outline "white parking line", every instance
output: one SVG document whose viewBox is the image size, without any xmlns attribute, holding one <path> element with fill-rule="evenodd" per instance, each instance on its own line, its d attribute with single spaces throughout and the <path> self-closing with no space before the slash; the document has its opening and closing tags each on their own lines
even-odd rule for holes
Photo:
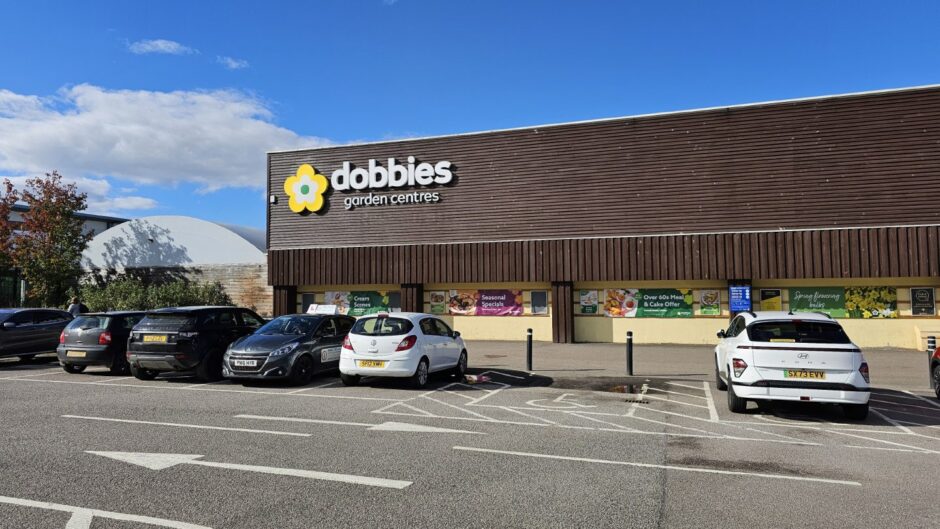
<svg viewBox="0 0 940 529">
<path fill-rule="evenodd" d="M 909 391 L 904 390 L 903 392 L 912 396 L 920 400 L 928 403 L 932 406 L 939 408 L 940 408 L 940 403 L 937 402 L 926 398 L 922 396 L 913 393 Z"/>
<path fill-rule="evenodd" d="M 374 426 L 374 423 L 365 423 L 342 421 L 315 419 L 287 417 L 263 416 L 245 414 L 241 414 L 233 416 L 237 418 L 261 420 L 278 421 L 304 423 L 320 424 L 339 425 L 367 427 Z"/>
<path fill-rule="evenodd" d="M 5 377 L 5 379 L 13 380 L 24 379 L 34 377 L 45 376 L 53 374 L 64 374 L 65 372 L 59 369 L 52 369 L 50 370 L 45 370 L 39 373 L 34 373 L 26 375 L 18 375 L 11 377 Z"/>
<path fill-rule="evenodd" d="M 100 510 L 47 502 L 23 499 L 5 496 L 0 496 L 0 503 L 4 503 L 18 506 L 73 513 L 65 529 L 85 529 L 91 527 L 92 517 L 97 517 L 129 522 L 133 522 L 174 529 L 212 529 L 205 526 L 153 517 Z"/>
<path fill-rule="evenodd" d="M 706 380 L 702 382 L 705 394 L 707 397 L 707 403 L 711 422 L 719 422 L 719 418 L 710 388 L 709 384 Z"/>
<path fill-rule="evenodd" d="M 934 408 L 923 406 L 892 401 L 888 401 L 884 400 L 871 398 L 869 402 L 876 402 L 893 405 L 894 406 L 904 408 L 913 408 L 931 411 L 934 411 Z"/>
<path fill-rule="evenodd" d="M 643 399 L 647 393 L 649 388 L 648 384 L 644 383 L 641 387 L 640 396 L 639 400 L 635 401 L 631 406 L 625 416 L 630 417 L 634 416 L 637 409 Z"/>
<path fill-rule="evenodd" d="M 671 381 L 666 381 L 667 384 L 696 390 L 700 389 L 698 386 Z"/>
<path fill-rule="evenodd" d="M 708 406 L 704 405 L 694 404 L 672 399 L 668 398 L 651 395 L 649 393 L 645 394 L 645 398 L 662 401 L 694 407 L 708 410 Z M 649 389 L 655 389 L 654 387 Z"/>
<path fill-rule="evenodd" d="M 312 434 L 291 432 L 238 428 L 189 424 L 138 420 L 111 418 L 70 415 L 69 415 L 61 415 L 62 418 L 97 421 L 134 424 L 165 426 L 183 428 L 228 431 L 248 433 L 255 433 L 276 435 L 302 437 L 311 437 Z"/>
<path fill-rule="evenodd" d="M 453 446 L 454 450 L 466 451 L 535 458 L 540 458 L 589 463 L 648 468 L 700 473 L 741 476 L 787 480 L 853 486 L 861 486 L 860 482 L 823 478 L 764 473 L 724 470 L 687 466 L 655 464 L 648 463 L 607 460 L 526 452 L 510 451 L 458 446 Z"/>
<path fill-rule="evenodd" d="M 659 388 L 651 387 L 650 390 L 668 394 L 676 395 L 699 399 L 703 400 L 707 400 L 707 398 L 703 396 L 693 395 L 686 393 L 660 389 Z"/>
<path fill-rule="evenodd" d="M 219 389 L 204 388 L 204 384 L 196 387 L 186 386 L 180 387 L 172 385 L 134 384 L 99 382 L 91 382 L 67 380 L 54 380 L 22 379 L 6 377 L 0 377 L 0 380 L 39 383 L 64 384 L 86 385 L 153 389 L 168 391 L 207 391 L 221 393 L 231 393 L 288 396 L 306 398 L 318 398 L 375 401 L 386 402 L 399 402 L 412 399 L 402 399 L 371 397 L 364 397 L 345 395 L 331 395 L 308 393 L 295 393 L 255 390 Z"/>
</svg>

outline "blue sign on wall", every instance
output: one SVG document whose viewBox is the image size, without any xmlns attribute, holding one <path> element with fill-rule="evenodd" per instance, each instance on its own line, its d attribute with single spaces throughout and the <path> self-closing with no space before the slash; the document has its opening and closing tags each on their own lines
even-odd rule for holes
<svg viewBox="0 0 940 529">
<path fill-rule="evenodd" d="M 731 312 L 740 312 L 752 310 L 751 294 L 751 290 L 750 286 L 729 286 L 729 302 Z"/>
</svg>

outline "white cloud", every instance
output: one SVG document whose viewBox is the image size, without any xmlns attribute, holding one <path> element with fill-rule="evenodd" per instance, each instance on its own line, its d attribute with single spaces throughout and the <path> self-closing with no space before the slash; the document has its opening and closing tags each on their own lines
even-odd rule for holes
<svg viewBox="0 0 940 529">
<path fill-rule="evenodd" d="M 126 191 L 121 189 L 116 192 L 112 190 L 112 186 L 106 179 L 90 177 L 71 177 L 63 175 L 63 183 L 75 183 L 79 191 L 87 194 L 87 211 L 100 214 L 115 214 L 119 211 L 135 211 L 148 210 L 157 207 L 158 203 L 154 199 L 140 196 L 126 195 Z M 33 176 L 9 176 L 0 178 L 0 182 L 4 178 L 8 178 L 18 190 L 22 191 L 25 187 L 26 181 Z"/>
<path fill-rule="evenodd" d="M 229 70 L 233 70 L 244 69 L 249 67 L 249 61 L 241 59 L 236 59 L 231 57 L 225 56 L 217 56 L 217 62 L 222 65 Z"/>
<path fill-rule="evenodd" d="M 331 144 L 322 138 L 301 136 L 271 122 L 272 113 L 265 102 L 254 96 L 235 90 L 158 92 L 135 90 L 112 90 L 84 84 L 62 89 L 55 96 L 45 97 L 19 94 L 0 88 L 0 170 L 12 174 L 41 174 L 54 168 L 67 177 L 88 179 L 85 183 L 102 182 L 104 177 L 112 177 L 130 185 L 142 184 L 171 186 L 192 182 L 207 191 L 233 187 L 263 188 L 266 180 L 266 151 L 315 147 Z"/>
<path fill-rule="evenodd" d="M 400 0 L 382 0 L 383 4 L 387 6 L 391 6 L 396 4 Z"/>
<path fill-rule="evenodd" d="M 154 39 L 152 40 L 141 40 L 128 44 L 128 49 L 131 53 L 138 54 L 161 54 L 184 55 L 196 53 L 198 51 L 174 41 L 162 39 Z"/>
</svg>

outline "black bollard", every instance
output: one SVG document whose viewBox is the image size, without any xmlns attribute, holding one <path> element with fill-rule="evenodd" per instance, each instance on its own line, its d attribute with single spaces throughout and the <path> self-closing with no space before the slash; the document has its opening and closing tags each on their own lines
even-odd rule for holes
<svg viewBox="0 0 940 529">
<path fill-rule="evenodd" d="M 526 368 L 530 373 L 533 369 L 532 362 L 533 364 L 532 355 L 532 350 L 533 332 L 531 328 L 527 330 L 527 335 L 526 358 Z"/>
<path fill-rule="evenodd" d="M 634 376 L 633 363 L 633 331 L 627 331 L 626 340 L 626 362 L 627 376 Z"/>
</svg>

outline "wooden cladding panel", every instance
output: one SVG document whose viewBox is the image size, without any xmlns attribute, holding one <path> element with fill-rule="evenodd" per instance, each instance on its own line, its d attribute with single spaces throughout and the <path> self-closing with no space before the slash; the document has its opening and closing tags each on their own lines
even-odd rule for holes
<svg viewBox="0 0 940 529">
<path fill-rule="evenodd" d="M 757 231 L 826 228 L 940 222 L 935 196 L 940 195 L 940 88 L 921 89 L 582 123 L 477 134 L 272 153 L 268 157 L 268 191 L 280 199 L 268 209 L 269 249 L 383 245 L 392 240 L 405 244 L 492 240 L 567 239 L 561 251 L 549 244 L 552 254 L 575 257 L 582 246 L 589 252 L 595 237 L 618 237 L 650 234 L 733 231 L 744 225 Z M 282 185 L 301 163 L 309 163 L 328 176 L 346 160 L 364 168 L 370 159 L 403 161 L 411 154 L 428 163 L 447 159 L 455 165 L 456 183 L 431 190 L 442 194 L 440 203 L 344 208 L 343 199 L 360 193 L 331 192 L 326 213 L 303 216 L 290 212 Z M 641 260 L 644 270 L 672 265 L 660 259 L 672 250 L 654 252 L 658 241 L 650 240 L 649 261 Z M 519 275 L 519 261 L 504 262 L 505 254 L 496 254 L 494 267 L 507 275 Z M 815 277 L 826 265 L 810 255 L 799 265 Z M 574 272 L 571 261 L 560 260 L 552 274 L 562 278 Z M 728 262 L 728 252 L 708 258 Z M 395 265 L 406 268 L 412 263 L 402 260 Z M 423 254 L 417 253 L 414 263 L 423 262 Z M 877 269 L 892 266 L 878 260 Z M 712 273 L 711 263 L 702 272 Z"/>
<path fill-rule="evenodd" d="M 842 278 L 891 277 L 923 277 L 940 275 L 940 226 L 925 226 L 813 231 L 686 235 L 578 240 L 535 241 L 286 250 L 269 251 L 269 284 L 276 285 L 387 283 L 408 284 L 467 282 L 511 282 L 687 280 Z"/>
<path fill-rule="evenodd" d="M 273 290 L 273 311 L 275 316 L 289 314 L 297 313 L 297 290 L 295 286 L 276 286 Z"/>
<path fill-rule="evenodd" d="M 574 333 L 573 284 L 570 282 L 552 282 L 552 331 L 554 343 L 574 343 Z"/>
</svg>

